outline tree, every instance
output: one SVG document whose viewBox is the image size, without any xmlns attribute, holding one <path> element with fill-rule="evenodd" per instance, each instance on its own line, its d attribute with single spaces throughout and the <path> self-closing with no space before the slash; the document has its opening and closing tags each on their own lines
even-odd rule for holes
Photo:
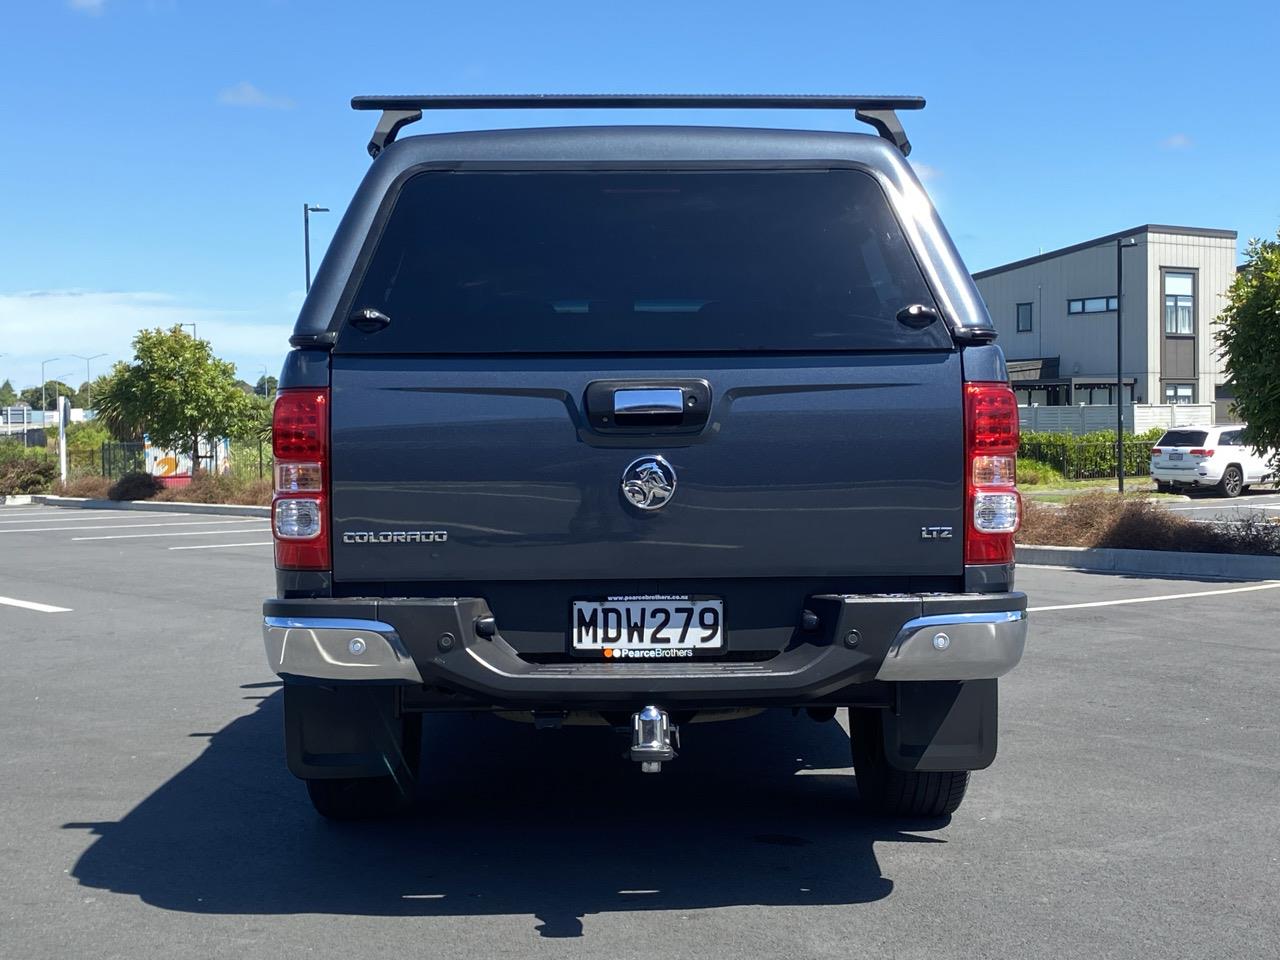
<svg viewBox="0 0 1280 960">
<path fill-rule="evenodd" d="M 1218 343 L 1226 360 L 1225 370 L 1236 393 L 1235 412 L 1249 426 L 1245 437 L 1258 450 L 1280 450 L 1280 235 L 1279 231 L 1275 240 L 1252 239 L 1248 245 L 1245 263 L 1238 272 L 1228 292 L 1228 305 L 1219 315 Z"/>
<path fill-rule="evenodd" d="M 110 437 L 107 427 L 96 420 L 87 420 L 82 422 L 70 423 L 66 429 L 68 450 L 99 450 L 103 444 L 109 441 Z"/>
<path fill-rule="evenodd" d="M 87 410 L 93 409 L 96 403 L 96 399 L 104 393 L 110 378 L 110 374 L 102 374 L 90 381 L 82 382 L 73 399 L 73 406 L 80 407 Z"/>
<path fill-rule="evenodd" d="M 102 399 L 110 394 L 116 377 L 124 375 L 130 368 L 129 364 L 117 360 L 109 373 L 101 376 L 95 380 L 95 422 L 101 423 L 109 432 L 112 438 L 120 442 L 141 442 L 143 431 L 136 419 L 126 415 L 132 412 L 125 409 L 111 406 L 103 407 Z"/>
<path fill-rule="evenodd" d="M 48 380 L 44 386 L 43 393 L 44 409 L 51 410 L 56 409 L 58 396 L 75 397 L 76 391 L 67 384 L 57 380 Z M 41 409 L 42 397 L 42 390 L 40 386 L 25 388 L 20 395 L 21 402 L 26 402 L 34 409 Z"/>
<path fill-rule="evenodd" d="M 273 404 L 263 397 L 254 394 L 249 396 L 248 415 L 228 434 L 232 440 L 246 444 L 271 443 L 272 410 Z"/>
<path fill-rule="evenodd" d="M 136 358 L 131 364 L 117 363 L 103 394 L 96 398 L 99 416 L 114 435 L 146 433 L 151 441 L 161 447 L 190 450 L 193 474 L 199 470 L 199 443 L 202 438 L 216 438 L 241 433 L 252 414 L 253 399 L 237 387 L 234 364 L 215 358 L 207 341 L 194 339 L 178 325 L 168 330 L 141 330 L 132 342 Z"/>
<path fill-rule="evenodd" d="M 12 385 L 10 380 L 6 379 L 0 385 L 0 407 L 16 406 L 18 402 L 18 396 Z"/>
<path fill-rule="evenodd" d="M 254 388 L 254 393 L 261 397 L 270 398 L 274 397 L 278 387 L 278 382 L 276 377 L 267 375 L 260 377 Z"/>
</svg>

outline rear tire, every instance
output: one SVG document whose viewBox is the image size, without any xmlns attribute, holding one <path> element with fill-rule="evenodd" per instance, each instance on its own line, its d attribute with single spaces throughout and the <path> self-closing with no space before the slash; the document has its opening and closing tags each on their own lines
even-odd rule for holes
<svg viewBox="0 0 1280 960">
<path fill-rule="evenodd" d="M 903 771 L 891 767 L 886 760 L 879 710 L 850 710 L 851 749 L 859 793 L 860 804 L 864 811 L 876 815 L 895 818 L 930 819 L 948 816 L 956 811 L 963 801 L 970 778 L 970 771 Z"/>
<path fill-rule="evenodd" d="M 1160 493 L 1171 493 L 1173 490 L 1173 485 L 1167 482 L 1156 480 L 1155 485 L 1156 491 Z"/>
<path fill-rule="evenodd" d="M 1226 498 L 1234 498 L 1240 496 L 1244 488 L 1244 479 L 1243 474 L 1239 466 L 1232 464 L 1225 469 L 1218 487 L 1220 495 Z"/>
<path fill-rule="evenodd" d="M 421 714 L 402 717 L 401 757 L 387 759 L 396 770 L 395 775 L 365 778 L 318 778 L 305 780 L 309 798 L 316 812 L 327 819 L 345 821 L 384 819 L 405 813 L 412 807 L 420 761 L 422 721 Z"/>
</svg>

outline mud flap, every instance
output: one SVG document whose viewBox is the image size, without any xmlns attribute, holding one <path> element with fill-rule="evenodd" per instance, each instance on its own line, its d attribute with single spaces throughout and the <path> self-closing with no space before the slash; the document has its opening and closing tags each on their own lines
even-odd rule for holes
<svg viewBox="0 0 1280 960">
<path fill-rule="evenodd" d="M 966 681 L 936 681 L 902 682 L 895 684 L 897 695 L 896 708 L 884 712 L 882 725 L 886 760 L 894 768 L 906 771 L 954 771 L 984 769 L 994 761 L 997 747 L 997 679 Z"/>
<path fill-rule="evenodd" d="M 403 744 L 405 724 L 398 715 L 395 688 L 391 686 L 357 685 L 332 686 L 286 683 L 283 690 L 286 752 L 289 771 L 301 779 L 315 779 L 400 776 L 411 771 L 417 759 L 406 755 L 414 745 Z"/>
</svg>

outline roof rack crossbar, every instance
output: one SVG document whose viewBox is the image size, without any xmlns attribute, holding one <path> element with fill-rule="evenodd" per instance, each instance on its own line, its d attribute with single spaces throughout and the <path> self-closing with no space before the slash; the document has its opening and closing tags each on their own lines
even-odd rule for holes
<svg viewBox="0 0 1280 960">
<path fill-rule="evenodd" d="M 353 109 L 383 111 L 367 148 L 375 159 L 406 125 L 420 119 L 424 110 L 476 109 L 680 109 L 684 108 L 755 109 L 832 109 L 853 110 L 857 119 L 874 127 L 879 135 L 890 142 L 907 157 L 912 147 L 897 116 L 896 110 L 916 110 L 925 107 L 924 98 L 909 96 L 651 94 L 586 94 L 362 96 L 351 99 Z"/>
</svg>

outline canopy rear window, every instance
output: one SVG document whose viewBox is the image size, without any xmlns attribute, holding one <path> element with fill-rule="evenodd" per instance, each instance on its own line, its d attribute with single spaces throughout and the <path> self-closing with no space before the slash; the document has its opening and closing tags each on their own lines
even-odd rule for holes
<svg viewBox="0 0 1280 960">
<path fill-rule="evenodd" d="M 940 321 L 918 330 L 896 321 L 897 311 L 912 304 L 936 305 L 881 188 L 871 176 L 855 170 L 719 171 L 425 172 L 409 178 L 396 199 L 351 305 L 353 311 L 375 309 L 391 318 L 387 328 L 370 334 L 345 324 L 335 349 L 344 353 L 661 352 L 901 350 L 950 348 L 952 339 Z"/>
</svg>

